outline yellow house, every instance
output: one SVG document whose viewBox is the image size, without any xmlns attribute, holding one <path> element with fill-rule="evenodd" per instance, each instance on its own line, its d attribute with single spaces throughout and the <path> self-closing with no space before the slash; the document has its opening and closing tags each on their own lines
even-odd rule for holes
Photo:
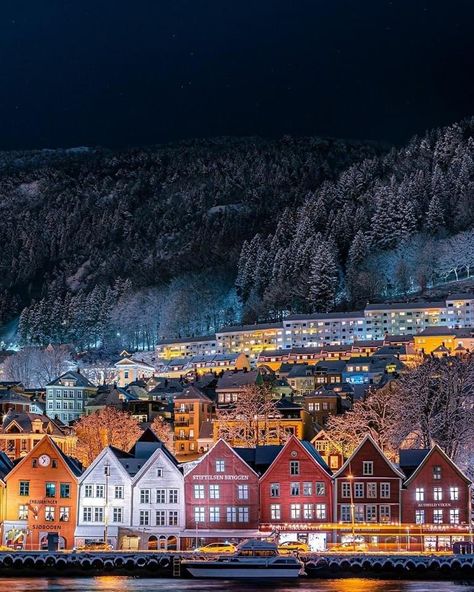
<svg viewBox="0 0 474 592">
<path fill-rule="evenodd" d="M 444 326 L 442 327 L 430 327 L 418 334 L 414 335 L 414 345 L 416 353 L 427 355 L 455 355 L 460 352 L 473 351 L 474 343 L 474 336 L 471 329 L 452 329 Z"/>
<path fill-rule="evenodd" d="M 6 485 L 5 478 L 8 473 L 14 466 L 12 462 L 4 452 L 0 452 L 0 524 L 3 525 L 5 519 L 6 513 L 6 502 L 7 498 L 6 493 Z"/>
</svg>

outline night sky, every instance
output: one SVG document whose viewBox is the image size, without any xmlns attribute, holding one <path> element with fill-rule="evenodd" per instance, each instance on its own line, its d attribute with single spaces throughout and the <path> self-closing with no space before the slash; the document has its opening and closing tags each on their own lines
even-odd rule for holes
<svg viewBox="0 0 474 592">
<path fill-rule="evenodd" d="M 474 114 L 474 0 L 207 0 L 2 0 L 0 7 L 0 149 L 8 149 L 97 145 L 115 147 L 160 143 L 184 138 L 226 135 L 322 135 L 402 143 L 414 134 Z"/>
</svg>

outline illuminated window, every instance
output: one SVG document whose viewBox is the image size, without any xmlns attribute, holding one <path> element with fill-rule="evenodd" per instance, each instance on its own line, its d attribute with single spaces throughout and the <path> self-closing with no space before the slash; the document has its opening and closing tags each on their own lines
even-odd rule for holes
<svg viewBox="0 0 474 592">
<path fill-rule="evenodd" d="M 433 497 L 435 501 L 441 501 L 443 496 L 442 493 L 442 488 L 440 487 L 434 487 L 433 490 Z"/>
<path fill-rule="evenodd" d="M 443 510 L 441 509 L 434 509 L 433 512 L 433 523 L 436 524 L 442 524 L 443 522 Z"/>
<path fill-rule="evenodd" d="M 327 519 L 326 518 L 326 504 L 316 504 L 315 507 L 315 511 L 316 519 L 323 520 Z"/>
<path fill-rule="evenodd" d="M 291 519 L 295 520 L 296 519 L 300 519 L 301 515 L 301 505 L 299 504 L 291 504 L 290 509 L 290 511 Z"/>
<path fill-rule="evenodd" d="M 416 488 L 415 491 L 415 497 L 416 501 L 424 501 L 424 488 Z"/>
<path fill-rule="evenodd" d="M 453 508 L 449 510 L 450 523 L 453 524 L 459 524 L 460 520 L 460 516 L 459 509 L 457 508 Z"/>
<path fill-rule="evenodd" d="M 450 487 L 450 499 L 451 501 L 455 501 L 459 500 L 459 488 L 457 487 Z"/>
<path fill-rule="evenodd" d="M 270 506 L 271 514 L 271 519 L 274 520 L 280 520 L 281 518 L 280 504 L 273 504 Z"/>
<path fill-rule="evenodd" d="M 415 512 L 415 520 L 416 524 L 424 524 L 425 522 L 425 511 L 422 509 L 417 509 Z"/>
<path fill-rule="evenodd" d="M 220 486 L 215 484 L 209 486 L 209 495 L 210 499 L 219 499 L 220 495 Z M 204 496 L 204 494 L 202 497 L 203 500 Z"/>
</svg>

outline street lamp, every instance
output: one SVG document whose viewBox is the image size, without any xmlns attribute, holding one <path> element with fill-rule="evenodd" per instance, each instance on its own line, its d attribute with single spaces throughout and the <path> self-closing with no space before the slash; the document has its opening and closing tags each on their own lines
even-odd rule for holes
<svg viewBox="0 0 474 592">
<path fill-rule="evenodd" d="M 353 491 L 353 487 L 352 483 L 354 478 L 352 474 L 350 474 L 346 477 L 348 477 L 350 489 L 350 496 L 351 518 L 352 536 L 353 548 L 354 553 L 356 549 L 355 540 L 355 509 Z"/>
<path fill-rule="evenodd" d="M 108 462 L 104 467 L 105 483 L 105 497 L 104 520 L 104 542 L 105 548 L 107 548 L 108 536 L 108 489 L 110 473 L 110 466 Z"/>
</svg>

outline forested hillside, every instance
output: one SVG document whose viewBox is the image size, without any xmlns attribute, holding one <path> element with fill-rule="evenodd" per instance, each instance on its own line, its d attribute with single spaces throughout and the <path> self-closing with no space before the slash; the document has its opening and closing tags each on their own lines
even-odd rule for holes
<svg viewBox="0 0 474 592">
<path fill-rule="evenodd" d="M 234 288 L 237 264 L 243 241 L 261 233 L 262 237 L 274 233 L 278 220 L 285 219 L 285 207 L 292 211 L 317 192 L 323 182 L 334 179 L 351 164 L 380 154 L 382 149 L 358 143 L 314 138 L 270 140 L 225 138 L 213 141 L 195 141 L 160 147 L 115 153 L 104 150 L 81 149 L 0 154 L 1 255 L 0 296 L 0 325 L 20 315 L 20 332 L 25 342 L 44 344 L 51 342 L 73 342 L 82 347 L 115 342 L 127 347 L 152 346 L 157 338 L 214 331 L 220 325 L 238 320 L 241 312 Z"/>
<path fill-rule="evenodd" d="M 298 312 L 327 311 L 336 308 L 363 306 L 367 301 L 386 297 L 401 298 L 441 282 L 472 276 L 474 268 L 474 119 L 431 132 L 421 138 L 414 138 L 406 147 L 375 158 L 356 163 L 341 174 L 336 182 L 327 182 L 315 191 L 308 192 L 300 208 L 287 208 L 278 218 L 276 231 L 272 233 L 261 231 L 243 245 L 238 266 L 237 289 L 244 306 L 244 316 L 247 320 L 279 317 L 287 311 Z"/>
</svg>

